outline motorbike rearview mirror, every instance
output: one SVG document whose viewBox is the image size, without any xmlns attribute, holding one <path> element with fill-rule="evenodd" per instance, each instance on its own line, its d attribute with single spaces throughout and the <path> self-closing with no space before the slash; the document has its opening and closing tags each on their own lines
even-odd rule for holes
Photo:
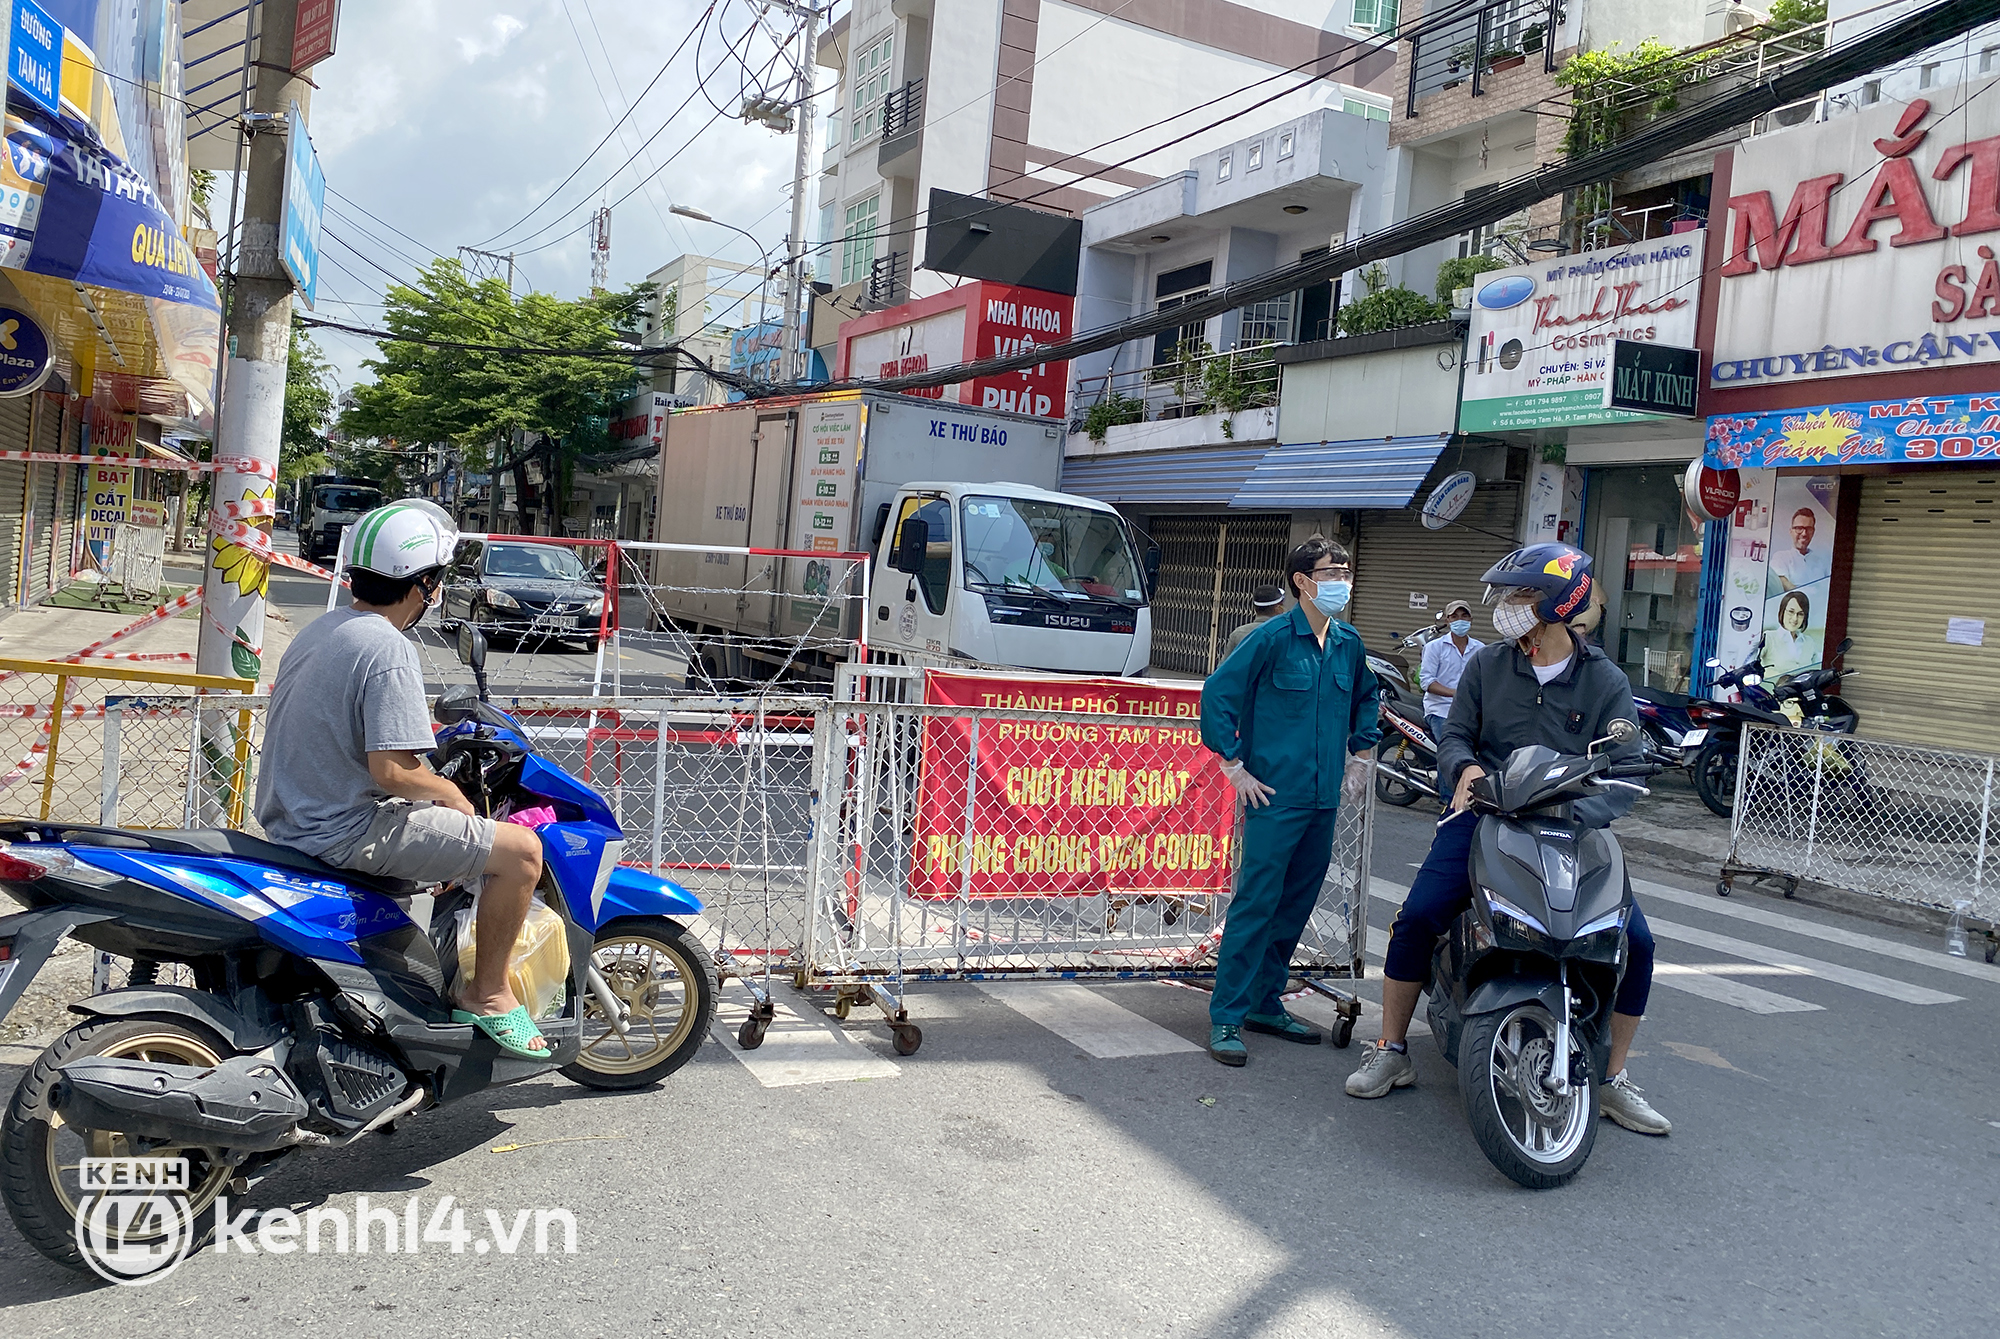
<svg viewBox="0 0 2000 1339">
<path fill-rule="evenodd" d="M 929 528 L 927 521 L 912 516 L 901 523 L 891 561 L 893 569 L 914 576 L 923 572 L 928 554 Z"/>
<path fill-rule="evenodd" d="M 488 646 L 484 632 L 469 622 L 460 623 L 457 635 L 456 651 L 459 661 L 472 669 L 477 689 L 478 700 L 483 701 L 487 700 L 487 688 L 485 670 Z"/>
<path fill-rule="evenodd" d="M 1843 639 L 1835 648 L 1834 653 L 1836 657 L 1844 656 L 1847 652 L 1851 650 L 1853 644 L 1851 636 Z"/>
<path fill-rule="evenodd" d="M 1723 665 L 1720 659 L 1711 657 L 1706 661 L 1706 665 L 1711 668 L 1719 668 Z"/>
<path fill-rule="evenodd" d="M 1639 735 L 1639 728 L 1635 722 L 1627 718 L 1615 718 L 1606 726 L 1607 734 L 1590 745 L 1590 751 L 1593 755 L 1601 747 L 1608 744 L 1613 747 L 1621 747 L 1632 742 Z"/>
</svg>

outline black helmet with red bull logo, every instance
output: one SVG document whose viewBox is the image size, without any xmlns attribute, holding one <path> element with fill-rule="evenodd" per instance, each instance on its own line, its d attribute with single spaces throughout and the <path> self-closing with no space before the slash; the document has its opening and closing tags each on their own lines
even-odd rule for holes
<svg viewBox="0 0 2000 1339">
<path fill-rule="evenodd" d="M 1534 606 L 1536 615 L 1544 623 L 1560 625 L 1568 622 L 1589 607 L 1592 590 L 1592 558 L 1572 545 L 1552 542 L 1526 546 L 1512 552 L 1488 569 L 1482 578 L 1486 585 L 1485 603 L 1491 605 L 1517 589 L 1538 592 L 1539 597 Z"/>
</svg>

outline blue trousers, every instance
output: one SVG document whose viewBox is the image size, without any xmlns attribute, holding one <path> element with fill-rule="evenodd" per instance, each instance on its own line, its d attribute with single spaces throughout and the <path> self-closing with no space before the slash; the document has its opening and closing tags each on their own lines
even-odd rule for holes
<svg viewBox="0 0 2000 1339">
<path fill-rule="evenodd" d="M 1211 1001 L 1211 1022 L 1217 1025 L 1240 1025 L 1247 1014 L 1275 1015 L 1283 1010 L 1281 996 L 1288 981 L 1290 959 L 1319 896 L 1331 860 L 1337 808 L 1283 808 L 1269 805 L 1245 811 L 1242 857 L 1235 892 L 1228 906 Z"/>
<path fill-rule="evenodd" d="M 1432 846 L 1393 925 L 1383 974 L 1402 982 L 1421 982 L 1427 978 L 1435 943 L 1469 907 L 1473 892 L 1469 866 L 1477 816 L 1467 811 L 1447 816 L 1437 826 Z M 1636 1017 L 1643 1016 L 1648 1001 L 1656 948 L 1644 915 L 1635 903 L 1627 928 L 1628 950 L 1627 966 L 1614 1001 L 1614 1012 Z M 1246 863 L 1249 849 L 1246 837 Z"/>
<path fill-rule="evenodd" d="M 1443 728 L 1448 718 L 1444 715 L 1430 715 L 1425 717 L 1426 722 L 1434 742 L 1440 742 Z"/>
</svg>

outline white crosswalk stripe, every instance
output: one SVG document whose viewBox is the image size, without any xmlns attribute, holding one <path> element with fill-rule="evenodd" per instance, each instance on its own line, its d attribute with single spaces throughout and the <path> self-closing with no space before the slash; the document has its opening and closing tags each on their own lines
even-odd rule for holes
<svg viewBox="0 0 2000 1339">
<path fill-rule="evenodd" d="M 1657 984 L 1759 1014 L 1812 1012 L 1825 1007 L 1738 980 L 1748 974 L 1814 978 L 1904 1003 L 1927 1006 L 1962 1002 L 1964 996 L 1650 915 L 1648 920 L 1663 947 L 1654 969 Z M 2000 983 L 2000 969 L 1889 940 L 1702 895 L 1643 880 L 1633 880 L 1642 902 L 1668 902 L 1938 970 Z M 1664 956 L 1665 944 L 1685 945 L 1765 965 L 1762 969 L 1717 962 L 1690 963 L 1671 961 Z M 1377 877 L 1371 881 L 1371 895 L 1398 908 L 1408 895 L 1408 888 Z M 1386 948 L 1387 932 L 1371 925 L 1368 936 L 1369 956 L 1379 961 Z"/>
<path fill-rule="evenodd" d="M 1083 985 L 1065 982 L 980 982 L 984 992 L 1096 1058 L 1104 1059 L 1198 1051 L 1202 1048 Z"/>
<path fill-rule="evenodd" d="M 1931 1005 L 1959 1002 L 1963 997 L 1774 948 L 1672 922 L 1647 917 L 1656 939 L 1677 941 L 1779 967 L 1801 975 L 1816 977 L 1910 1004 Z"/>
<path fill-rule="evenodd" d="M 751 995 L 739 982 L 727 982 L 718 1000 L 712 1035 L 766 1088 L 890 1078 L 901 1073 L 896 1063 L 869 1051 L 818 1009 L 801 999 L 795 1008 L 782 990 L 774 996 L 775 1016 L 760 1047 L 746 1052 L 738 1042 L 737 1031 L 750 1014 Z"/>
</svg>

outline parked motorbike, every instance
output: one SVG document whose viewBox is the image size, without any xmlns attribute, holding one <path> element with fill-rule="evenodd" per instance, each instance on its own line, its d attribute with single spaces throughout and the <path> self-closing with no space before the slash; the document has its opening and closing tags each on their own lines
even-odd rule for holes
<svg viewBox="0 0 2000 1339">
<path fill-rule="evenodd" d="M 552 1049 L 547 1059 L 519 1059 L 472 1025 L 450 1021 L 458 977 L 457 912 L 473 905 L 472 891 L 366 878 L 240 831 L 137 831 L 26 821 L 0 823 L 0 884 L 29 909 L 0 919 L 0 1019 L 4 1019 L 64 936 L 134 961 L 129 986 L 75 1003 L 84 1020 L 51 1044 L 20 1083 L 0 1125 L 0 1197 L 30 1245 L 63 1266 L 86 1268 L 75 1237 L 83 1156 L 179 1157 L 187 1162 L 187 1211 L 199 1246 L 214 1198 L 293 1153 L 342 1147 L 426 1109 L 555 1070 L 590 1089 L 635 1089 L 667 1076 L 692 1059 L 709 1028 L 717 990 L 715 965 L 686 925 L 702 907 L 676 884 L 618 864 L 623 834 L 599 793 L 536 753 L 519 722 L 487 700 L 484 636 L 466 627 L 459 638 L 478 685 L 438 697 L 435 764 L 482 813 L 499 818 L 522 808 L 552 807 L 557 820 L 539 828 L 546 863 L 539 896 L 561 921 L 569 968 L 554 1017 L 538 1022 Z M 165 964 L 191 968 L 192 987 L 154 984 Z"/>
<path fill-rule="evenodd" d="M 1693 713 L 1707 704 L 1688 696 L 1640 685 L 1632 690 L 1643 739 L 1645 757 L 1666 767 L 1689 767 L 1707 737 L 1707 728 L 1694 724 Z"/>
<path fill-rule="evenodd" d="M 1534 744 L 1514 751 L 1499 774 L 1483 776 L 1472 784 L 1472 811 L 1479 815 L 1470 866 L 1476 896 L 1435 951 L 1426 1010 L 1442 1056 L 1458 1070 L 1460 1093 L 1474 1137 L 1493 1165 L 1522 1186 L 1539 1189 L 1561 1185 L 1577 1174 L 1590 1154 L 1598 1122 L 1597 1086 L 1608 1078 L 1611 1009 L 1627 957 L 1626 926 L 1634 906 L 1621 849 L 1609 831 L 1575 822 L 1572 802 L 1615 788 L 1650 793 L 1634 779 L 1658 772 L 1658 763 L 1616 760 L 1604 749 L 1637 739 L 1636 726 L 1620 718 L 1579 757 Z"/>
<path fill-rule="evenodd" d="M 1834 651 L 1834 666 L 1799 671 L 1769 685 L 1763 661 L 1765 643 L 1761 638 L 1744 663 L 1717 675 L 1717 691 L 1735 690 L 1741 700 L 1733 702 L 1719 699 L 1690 704 L 1691 721 L 1707 730 L 1706 738 L 1691 765 L 1697 795 L 1715 815 L 1730 817 L 1735 801 L 1742 732 L 1746 724 L 1812 729 L 1829 734 L 1853 733 L 1859 717 L 1837 692 L 1841 680 L 1852 673 L 1838 664 L 1853 642 L 1845 638 Z M 1710 660 L 1710 667 L 1720 667 L 1719 660 Z"/>
<path fill-rule="evenodd" d="M 1382 738 L 1377 750 L 1375 792 L 1378 798 L 1395 806 L 1411 806 L 1421 795 L 1436 798 L 1436 748 L 1423 712 L 1422 686 L 1412 683 L 1403 652 L 1420 648 L 1448 632 L 1443 622 L 1433 622 L 1406 635 L 1394 634 L 1396 651 L 1389 655 L 1368 652 L 1367 663 L 1377 679 L 1381 703 L 1379 718 Z"/>
</svg>

